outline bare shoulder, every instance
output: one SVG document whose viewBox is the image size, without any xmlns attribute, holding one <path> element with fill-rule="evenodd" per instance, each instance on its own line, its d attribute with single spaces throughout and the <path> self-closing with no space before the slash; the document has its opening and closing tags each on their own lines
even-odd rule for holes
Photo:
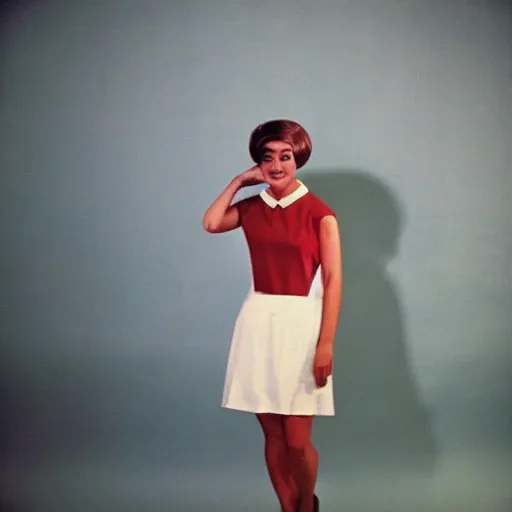
<svg viewBox="0 0 512 512">
<path fill-rule="evenodd" d="M 338 221 L 335 216 L 331 215 L 325 215 L 320 222 L 319 232 L 320 238 L 336 241 L 340 238 Z"/>
<path fill-rule="evenodd" d="M 341 260 L 341 237 L 337 220 L 333 215 L 325 215 L 320 222 L 319 235 L 320 254 L 322 265 L 328 269 L 338 266 Z"/>
</svg>

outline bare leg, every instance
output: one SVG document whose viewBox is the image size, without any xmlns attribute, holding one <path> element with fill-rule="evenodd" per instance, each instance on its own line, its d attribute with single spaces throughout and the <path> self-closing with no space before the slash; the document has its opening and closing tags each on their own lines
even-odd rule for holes
<svg viewBox="0 0 512 512">
<path fill-rule="evenodd" d="M 289 453 L 286 441 L 282 416 L 273 414 L 257 414 L 257 417 L 262 427 L 265 438 L 265 458 L 269 476 L 280 503 L 283 512 L 295 512 L 298 498 L 297 489 L 291 477 L 289 462 Z"/>
<path fill-rule="evenodd" d="M 299 512 L 313 512 L 314 508 L 314 490 L 316 482 L 318 470 L 318 454 L 311 442 L 311 436 L 313 416 L 289 416 L 284 418 L 284 425 L 286 440 L 289 450 L 289 459 L 292 468 L 294 479 L 298 488 L 300 504 Z"/>
</svg>

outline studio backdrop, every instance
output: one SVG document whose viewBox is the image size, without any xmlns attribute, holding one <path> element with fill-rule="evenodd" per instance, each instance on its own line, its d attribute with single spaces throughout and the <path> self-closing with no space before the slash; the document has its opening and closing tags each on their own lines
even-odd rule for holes
<svg viewBox="0 0 512 512">
<path fill-rule="evenodd" d="M 235 317 L 250 285 L 247 248 L 241 231 L 212 236 L 201 229 L 203 212 L 234 176 L 251 166 L 247 139 L 255 125 L 270 118 L 290 118 L 303 124 L 313 139 L 313 155 L 298 177 L 337 212 L 343 242 L 344 300 L 335 347 L 334 379 L 336 416 L 315 421 L 314 439 L 321 458 L 318 488 L 325 511 L 509 511 L 512 501 L 512 342 L 511 11 L 507 1 L 351 0 L 337 1 L 66 1 L 15 2 L 2 10 L 1 38 L 0 173 L 0 372 L 2 460 L 2 510 L 29 511 L 278 510 L 264 466 L 262 435 L 254 416 L 220 409 L 226 361 Z M 260 192 L 261 186 L 242 190 L 240 197 Z"/>
</svg>

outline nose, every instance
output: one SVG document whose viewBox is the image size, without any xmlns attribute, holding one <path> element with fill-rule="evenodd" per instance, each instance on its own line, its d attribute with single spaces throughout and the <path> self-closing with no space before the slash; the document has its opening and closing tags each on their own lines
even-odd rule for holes
<svg viewBox="0 0 512 512">
<path fill-rule="evenodd" d="M 271 169 L 272 171 L 276 171 L 281 170 L 281 162 L 279 158 L 275 158 L 277 159 L 273 159 L 271 163 Z"/>
</svg>

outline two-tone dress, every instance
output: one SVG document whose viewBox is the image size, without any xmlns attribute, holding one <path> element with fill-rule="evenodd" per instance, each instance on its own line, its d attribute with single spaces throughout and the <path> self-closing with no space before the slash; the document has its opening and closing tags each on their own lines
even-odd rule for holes
<svg viewBox="0 0 512 512">
<path fill-rule="evenodd" d="M 236 203 L 249 250 L 252 272 L 252 285 L 236 320 L 229 353 L 222 402 L 222 407 L 256 413 L 271 413 L 287 415 L 334 415 L 334 403 L 332 375 L 328 379 L 326 386 L 317 388 L 313 373 L 313 364 L 321 323 L 323 299 L 320 259 L 319 229 L 322 218 L 336 213 L 301 183 L 297 190 L 278 201 L 265 191 Z"/>
</svg>

